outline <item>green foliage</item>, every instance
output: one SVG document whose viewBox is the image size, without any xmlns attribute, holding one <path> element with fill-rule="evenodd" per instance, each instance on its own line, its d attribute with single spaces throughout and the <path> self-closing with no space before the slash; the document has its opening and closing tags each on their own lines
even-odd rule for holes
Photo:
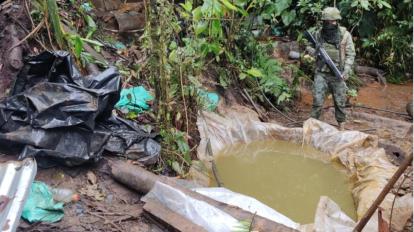
<svg viewBox="0 0 414 232">
<path fill-rule="evenodd" d="M 54 38 L 60 49 L 67 49 L 72 53 L 77 61 L 83 66 L 91 62 L 100 64 L 89 53 L 85 52 L 84 47 L 85 43 L 91 44 L 98 53 L 103 44 L 91 38 L 97 29 L 97 26 L 93 19 L 89 14 L 92 6 L 88 3 L 84 3 L 75 9 L 79 10 L 75 13 L 84 18 L 86 26 L 85 32 L 80 31 L 74 32 L 64 31 L 62 24 L 62 20 L 58 12 L 62 10 L 62 7 L 58 5 L 56 0 L 49 0 L 45 1 L 39 0 L 32 1 L 33 9 L 31 12 L 33 18 L 39 21 L 48 16 L 47 19 L 52 28 Z M 70 27 L 67 22 L 71 20 L 66 18 L 66 27 Z M 76 1 L 72 0 L 71 3 L 76 7 Z M 87 34 L 83 38 L 82 34 Z M 105 66 L 108 64 L 103 64 L 101 65 Z"/>
<path fill-rule="evenodd" d="M 259 12 L 259 17 L 263 18 L 263 19 L 268 21 L 270 24 L 283 23 L 284 26 L 289 26 L 296 18 L 296 12 L 294 9 L 290 9 L 291 3 L 292 5 L 292 0 L 265 0 L 267 1 L 263 1 L 263 6 L 260 8 L 264 8 L 263 12 Z"/>
<path fill-rule="evenodd" d="M 351 97 L 357 97 L 358 96 L 357 91 L 356 89 L 351 89 L 347 90 L 347 95 Z"/>
<path fill-rule="evenodd" d="M 239 221 L 237 226 L 234 227 L 236 228 L 233 228 L 232 232 L 250 232 L 251 222 L 243 220 L 241 221 Z"/>
<path fill-rule="evenodd" d="M 269 56 L 269 54 L 273 48 L 272 44 L 266 44 L 268 43 L 260 44 L 254 39 L 251 34 L 247 33 L 240 37 L 237 43 L 241 44 L 242 49 L 239 50 L 241 57 L 245 57 L 244 59 L 240 58 L 235 61 L 235 63 L 240 69 L 239 79 L 246 83 L 254 97 L 258 98 L 263 102 L 265 102 L 265 96 L 275 100 L 276 106 L 291 99 L 292 95 L 292 91 L 283 78 L 281 78 L 281 73 L 283 69 L 279 62 L 275 59 Z"/>
<path fill-rule="evenodd" d="M 167 149 L 167 153 L 165 150 L 163 154 L 167 154 L 166 162 L 178 175 L 184 176 L 186 167 L 187 167 L 191 164 L 190 149 L 187 142 L 185 133 L 174 128 L 170 128 L 169 130 L 161 130 L 160 133 L 164 140 L 163 144 Z"/>
<path fill-rule="evenodd" d="M 257 5 L 252 1 L 205 0 L 197 4 L 190 0 L 180 3 L 178 8 L 165 0 L 153 0 L 149 2 L 147 26 L 141 39 L 148 54 L 149 60 L 144 66 L 149 71 L 150 82 L 156 92 L 155 109 L 164 140 L 163 147 L 165 161 L 175 172 L 181 175 L 190 163 L 189 130 L 190 115 L 195 115 L 198 109 L 204 109 L 210 103 L 205 99 L 206 92 L 201 82 L 206 76 L 216 78 L 216 83 L 224 88 L 229 88 L 239 85 L 246 86 L 249 91 L 255 99 L 261 99 L 265 96 L 278 104 L 288 101 L 292 95 L 289 87 L 280 75 L 282 68 L 278 62 L 269 55 L 271 46 L 257 42 L 249 30 L 249 24 L 244 19 L 248 16 L 246 11 L 253 11 Z M 296 13 L 289 11 L 279 17 L 287 23 L 292 21 Z"/>
<path fill-rule="evenodd" d="M 362 57 L 367 64 L 384 69 L 388 73 L 387 78 L 392 82 L 397 82 L 403 80 L 406 73 L 411 73 L 412 65 L 412 21 L 412 1 L 408 0 L 399 1 L 397 0 L 343 0 L 337 2 L 337 7 L 341 10 L 342 19 L 340 23 L 351 31 L 353 35 L 357 37 L 356 41 L 357 54 Z M 320 27 L 320 13 L 326 6 L 332 6 L 333 1 L 329 0 L 313 1 L 315 0 L 260 0 L 255 3 L 257 6 L 252 8 L 251 13 L 254 17 L 254 28 L 264 30 L 270 27 L 273 34 L 280 35 L 288 34 L 295 38 L 300 37 L 304 30 L 313 27 Z"/>
<path fill-rule="evenodd" d="M 379 68 L 381 68 L 388 73 L 387 77 L 389 82 L 400 82 L 406 79 L 406 73 L 412 73 L 413 45 L 412 32 L 413 28 L 412 13 L 413 8 L 412 1 L 401 1 L 397 4 L 393 4 L 393 8 L 389 8 L 385 6 L 375 14 L 371 15 L 372 19 L 376 24 L 376 28 L 368 34 L 364 35 L 358 43 L 360 46 L 359 53 L 364 57 L 366 62 L 370 65 L 377 66 L 379 63 Z"/>
<path fill-rule="evenodd" d="M 57 5 L 56 0 L 47 0 L 47 10 L 49 17 L 49 19 L 51 23 L 55 37 L 56 41 L 61 49 L 67 48 L 66 47 L 64 38 L 65 36 L 61 26 L 61 22 L 59 14 L 59 9 Z"/>
</svg>

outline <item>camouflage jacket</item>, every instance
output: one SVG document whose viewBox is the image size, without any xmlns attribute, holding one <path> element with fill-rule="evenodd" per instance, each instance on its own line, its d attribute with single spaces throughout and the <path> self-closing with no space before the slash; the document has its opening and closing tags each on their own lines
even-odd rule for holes
<svg viewBox="0 0 414 232">
<path fill-rule="evenodd" d="M 339 46 L 337 46 L 332 44 L 326 43 L 323 39 L 321 35 L 321 29 L 316 32 L 313 35 L 320 45 L 321 43 L 322 46 L 340 70 L 348 74 L 352 71 L 355 57 L 356 54 L 351 34 L 347 31 L 345 27 L 339 26 L 341 39 Z M 323 60 L 317 58 L 316 63 L 316 71 L 323 72 L 330 72 L 329 67 L 325 64 Z M 314 55 L 315 49 L 308 47 L 307 51 Z"/>
</svg>

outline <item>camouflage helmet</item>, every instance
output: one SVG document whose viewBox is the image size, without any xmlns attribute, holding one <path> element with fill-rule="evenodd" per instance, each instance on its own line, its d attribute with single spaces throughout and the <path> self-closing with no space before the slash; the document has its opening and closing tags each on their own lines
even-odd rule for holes
<svg viewBox="0 0 414 232">
<path fill-rule="evenodd" d="M 322 20 L 340 20 L 341 18 L 340 11 L 335 7 L 326 7 L 322 12 Z"/>
</svg>

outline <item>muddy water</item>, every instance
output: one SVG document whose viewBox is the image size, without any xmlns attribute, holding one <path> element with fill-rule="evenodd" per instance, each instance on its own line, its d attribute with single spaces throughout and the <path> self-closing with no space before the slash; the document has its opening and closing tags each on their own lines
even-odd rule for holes
<svg viewBox="0 0 414 232">
<path fill-rule="evenodd" d="M 350 189 L 350 184 L 348 179 L 344 172 L 339 168 L 315 159 L 305 158 L 304 154 L 314 157 L 322 156 L 322 154 L 311 147 L 306 147 L 283 141 L 275 141 L 267 142 L 261 141 L 252 143 L 245 145 L 236 145 L 228 147 L 217 156 L 216 163 L 220 178 L 226 188 L 253 197 L 257 199 L 297 222 L 302 223 L 310 223 L 314 221 L 314 216 L 317 204 L 321 195 L 327 196 L 334 200 L 346 214 L 355 220 L 356 214 L 353 200 Z"/>
</svg>

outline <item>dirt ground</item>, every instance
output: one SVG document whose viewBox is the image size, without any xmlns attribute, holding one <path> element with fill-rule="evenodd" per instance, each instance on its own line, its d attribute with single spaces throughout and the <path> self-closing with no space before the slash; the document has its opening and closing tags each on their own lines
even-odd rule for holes
<svg viewBox="0 0 414 232">
<path fill-rule="evenodd" d="M 42 181 L 55 188 L 65 188 L 73 190 L 81 195 L 80 200 L 65 205 L 64 211 L 65 215 L 61 221 L 53 224 L 43 223 L 39 223 L 29 224 L 22 219 L 17 231 L 74 231 L 131 231 L 135 232 L 154 231 L 162 231 L 152 224 L 146 218 L 142 216 L 143 204 L 140 200 L 141 195 L 126 188 L 113 180 L 108 172 L 107 158 L 100 162 L 93 165 L 86 165 L 74 168 L 58 167 L 38 170 L 36 177 L 36 181 Z"/>
</svg>

